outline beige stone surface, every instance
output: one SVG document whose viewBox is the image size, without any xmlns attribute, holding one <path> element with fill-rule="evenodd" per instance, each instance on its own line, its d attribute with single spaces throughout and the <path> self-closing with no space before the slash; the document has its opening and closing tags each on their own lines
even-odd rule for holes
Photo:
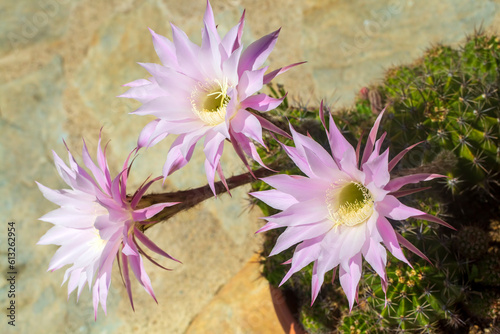
<svg viewBox="0 0 500 334">
<path fill-rule="evenodd" d="M 234 191 L 232 198 L 226 195 L 210 200 L 148 232 L 151 238 L 169 253 L 183 261 L 183 265 L 161 262 L 175 270 L 167 273 L 147 265 L 159 302 L 158 306 L 136 283 L 133 289 L 137 311 L 132 313 L 117 270 L 113 276 L 106 317 L 100 310 L 98 321 L 93 320 L 90 294 L 85 290 L 77 304 L 74 294 L 67 301 L 66 286 L 60 287 L 64 271 L 46 272 L 49 262 L 57 247 L 34 245 L 51 225 L 36 219 L 56 207 L 43 198 L 36 187 L 35 180 L 55 189 L 65 186 L 53 166 L 51 149 L 64 156 L 63 137 L 77 157 L 81 149 L 81 137 L 85 137 L 91 151 L 95 150 L 99 129 L 103 127 L 103 139 L 111 141 L 108 154 L 112 171 L 117 171 L 132 148 L 141 129 L 152 118 L 127 115 L 139 105 L 133 101 L 114 97 L 126 91 L 122 84 L 148 75 L 136 62 L 158 62 L 147 27 L 170 38 L 169 20 L 179 26 L 196 42 L 200 42 L 200 31 L 205 2 L 201 0 L 123 0 L 101 1 L 79 0 L 0 0 L 0 154 L 0 199 L 3 224 L 0 228 L 0 272 L 6 276 L 6 222 L 16 221 L 17 279 L 16 283 L 17 327 L 7 327 L 4 315 L 0 324 L 0 332 L 41 333 L 182 333 L 216 310 L 221 318 L 230 311 L 237 315 L 235 328 L 245 328 L 240 304 L 223 304 L 221 294 L 247 294 L 254 304 L 269 304 L 261 283 L 239 290 L 237 283 L 225 287 L 260 248 L 262 238 L 253 234 L 262 223 L 257 210 L 249 210 L 244 188 Z M 492 30 L 500 28 L 499 2 L 486 0 L 389 0 L 385 1 L 347 0 L 213 0 L 212 4 L 220 30 L 225 32 L 237 22 L 243 10 L 247 8 L 244 40 L 246 44 L 280 27 L 281 35 L 268 63 L 273 68 L 304 60 L 309 62 L 279 77 L 277 81 L 285 84 L 290 95 L 303 103 L 315 104 L 322 98 L 347 104 L 361 87 L 381 77 L 384 68 L 392 64 L 410 61 L 432 43 L 456 43 L 480 25 Z M 159 175 L 170 143 L 170 139 L 146 151 L 135 161 L 129 190 L 135 188 L 149 175 Z M 199 146 L 192 162 L 168 179 L 165 185 L 157 184 L 155 191 L 167 191 L 202 186 L 205 181 L 201 150 Z M 228 145 L 223 155 L 223 167 L 229 176 L 245 170 Z M 6 279 L 0 282 L 0 308 L 8 304 Z"/>
<path fill-rule="evenodd" d="M 281 325 L 275 313 L 269 285 L 266 279 L 262 277 L 261 273 L 260 257 L 256 254 L 249 261 L 214 297 L 211 301 L 192 322 L 185 333 L 190 334 L 217 333 L 250 333 L 269 334 L 280 333 L 282 329 Z"/>
</svg>

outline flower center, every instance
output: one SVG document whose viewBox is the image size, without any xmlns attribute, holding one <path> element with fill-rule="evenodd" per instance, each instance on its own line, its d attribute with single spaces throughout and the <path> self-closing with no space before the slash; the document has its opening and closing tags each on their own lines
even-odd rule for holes
<svg viewBox="0 0 500 334">
<path fill-rule="evenodd" d="M 100 251 L 103 250 L 107 242 L 107 240 L 102 239 L 100 236 L 99 230 L 98 230 L 94 227 L 92 227 L 92 231 L 95 235 L 96 237 L 89 242 L 90 246 Z"/>
<path fill-rule="evenodd" d="M 334 223 L 334 227 L 341 225 L 349 226 L 351 227 L 366 222 L 373 212 L 373 198 L 368 189 L 359 183 L 350 181 L 346 183 L 340 188 L 336 183 L 327 191 L 326 198 L 328 210 L 330 214 L 330 218 Z"/>
<path fill-rule="evenodd" d="M 226 111 L 226 107 L 230 100 L 230 98 L 227 93 L 229 87 L 228 84 L 227 79 L 223 80 L 224 81 L 215 80 L 211 82 L 198 83 L 191 95 L 191 103 L 195 114 L 204 122 L 209 125 L 214 126 L 221 123 L 225 120 Z"/>
</svg>

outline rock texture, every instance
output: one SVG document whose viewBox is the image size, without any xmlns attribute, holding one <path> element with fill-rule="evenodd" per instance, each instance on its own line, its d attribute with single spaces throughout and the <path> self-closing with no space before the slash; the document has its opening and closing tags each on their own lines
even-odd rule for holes
<svg viewBox="0 0 500 334">
<path fill-rule="evenodd" d="M 186 334 L 223 333 L 249 333 L 270 334 L 279 333 L 282 329 L 281 325 L 275 313 L 269 285 L 267 281 L 260 273 L 260 257 L 256 255 L 252 257 L 246 265 L 216 294 L 212 300 L 193 321 L 187 329 Z M 284 300 L 280 300 L 276 302 L 284 302 Z"/>
<path fill-rule="evenodd" d="M 257 277 L 258 267 L 244 265 L 260 248 L 261 238 L 253 234 L 262 223 L 257 210 L 249 210 L 245 195 L 248 188 L 235 189 L 232 198 L 226 195 L 208 201 L 151 230 L 150 237 L 184 264 L 163 263 L 176 269 L 170 273 L 147 267 L 159 300 L 159 306 L 138 286 L 134 286 L 136 313 L 131 311 L 120 277 L 115 271 L 109 298 L 107 317 L 100 311 L 98 321 L 93 320 L 90 294 L 85 290 L 77 304 L 75 295 L 66 300 L 66 286 L 60 287 L 64 271 L 45 272 L 56 246 L 35 246 L 37 241 L 51 225 L 36 219 L 56 207 L 43 198 L 36 187 L 34 180 L 56 189 L 63 186 L 52 163 L 51 148 L 64 157 L 63 137 L 77 157 L 81 149 L 81 137 L 85 137 L 91 150 L 95 150 L 99 130 L 102 126 L 104 141 L 111 140 L 108 154 L 112 169 L 116 172 L 135 143 L 138 132 L 151 119 L 127 114 L 138 106 L 136 102 L 114 97 L 126 91 L 122 84 L 148 75 L 136 62 L 158 62 L 147 27 L 170 38 L 169 20 L 179 26 L 196 42 L 200 42 L 200 30 L 205 4 L 204 0 L 113 0 L 109 1 L 71 0 L 19 0 L 0 2 L 0 154 L 0 199 L 3 223 L 0 233 L 1 256 L 0 271 L 6 275 L 6 222 L 16 221 L 17 237 L 16 328 L 8 327 L 4 316 L 0 324 L 0 332 L 41 333 L 166 333 L 203 332 L 203 326 L 217 326 L 219 320 L 224 332 L 266 333 L 263 327 L 246 326 L 243 322 L 258 315 L 254 305 L 270 305 L 262 283 L 233 283 L 242 276 Z M 274 68 L 304 60 L 309 62 L 277 78 L 299 104 L 317 104 L 321 98 L 348 104 L 361 87 L 381 77 L 384 68 L 392 64 L 410 61 L 432 43 L 456 43 L 478 26 L 494 30 L 500 27 L 499 2 L 484 0 L 411 1 L 407 0 L 368 1 L 312 0 L 292 2 L 288 0 L 211 0 L 220 30 L 226 31 L 236 23 L 243 10 L 247 9 L 244 42 L 249 42 L 280 27 L 282 31 L 275 49 L 268 62 Z M 130 189 L 138 186 L 149 175 L 159 175 L 171 140 L 167 140 L 141 154 L 134 164 Z M 199 146 L 192 162 L 154 190 L 159 191 L 197 187 L 205 183 L 201 151 Z M 229 175 L 243 172 L 242 165 L 228 145 L 223 156 L 223 166 Z M 8 304 L 6 279 L 0 282 L 0 304 L 3 309 Z M 226 302 L 233 293 L 236 297 L 235 302 Z M 224 319 L 229 314 L 235 315 L 232 322 Z"/>
</svg>

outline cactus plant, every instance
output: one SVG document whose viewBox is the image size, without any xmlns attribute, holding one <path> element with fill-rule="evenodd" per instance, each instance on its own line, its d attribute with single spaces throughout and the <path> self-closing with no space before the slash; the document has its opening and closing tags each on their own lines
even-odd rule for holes
<svg viewBox="0 0 500 334">
<path fill-rule="evenodd" d="M 463 257 L 467 259 L 474 260 L 480 259 L 488 250 L 488 243 L 490 238 L 487 232 L 483 229 L 477 226 L 471 225 L 473 226 L 465 226 L 460 229 L 456 235 L 454 242 L 454 247 L 461 255 Z"/>
<path fill-rule="evenodd" d="M 351 143 L 361 136 L 384 106 L 388 109 L 382 125 L 388 133 L 390 152 L 397 152 L 419 141 L 424 142 L 408 154 L 398 167 L 400 176 L 417 172 L 447 174 L 449 178 L 446 184 L 455 196 L 451 197 L 445 188 L 436 187 L 424 196 L 410 195 L 406 200 L 417 202 L 422 211 L 445 216 L 458 230 L 454 236 L 424 222 L 411 220 L 399 225 L 400 233 L 425 254 L 433 265 L 420 258 L 407 254 L 413 268 L 403 266 L 396 260 L 390 258 L 386 273 L 391 282 L 387 290 L 387 301 L 380 282 L 373 273 L 366 271 L 360 284 L 359 305 L 350 313 L 336 285 L 325 285 L 315 304 L 310 306 L 310 289 L 311 267 L 306 267 L 287 281 L 282 288 L 293 292 L 298 297 L 296 315 L 309 333 L 378 333 L 397 332 L 442 333 L 493 332 L 499 326 L 500 264 L 500 208 L 498 203 L 500 193 L 500 39 L 479 31 L 469 37 L 460 49 L 439 45 L 428 50 L 422 58 L 410 65 L 396 67 L 387 71 L 383 84 L 362 89 L 353 107 L 335 111 L 336 122 Z M 300 133 L 308 133 L 321 144 L 326 142 L 315 108 L 303 107 L 292 107 L 287 103 L 283 108 L 268 113 L 269 120 L 279 125 L 279 120 L 286 116 Z M 282 263 L 292 256 L 288 251 L 264 260 L 264 274 L 273 285 L 277 285 L 288 269 Z M 269 151 L 260 150 L 265 161 L 271 162 L 287 158 L 272 138 L 267 138 Z M 268 254 L 280 231 L 267 232 L 263 254 Z M 275 97 L 284 97 L 284 88 L 272 88 Z M 274 213 L 272 209 L 259 202 L 266 216 Z M 255 190 L 265 190 L 266 184 L 256 182 L 253 186 Z M 482 196 L 471 196 L 471 190 L 478 190 Z M 284 137 L 284 143 L 291 144 Z"/>
<path fill-rule="evenodd" d="M 372 273 L 365 274 L 363 281 L 366 301 L 371 307 L 370 313 L 376 312 L 386 323 L 385 327 L 395 331 L 399 329 L 408 331 L 413 330 L 415 331 L 425 329 L 429 332 L 433 329 L 437 328 L 439 320 L 445 319 L 452 320 L 457 314 L 455 305 L 459 299 L 462 286 L 458 283 L 456 272 L 452 271 L 448 262 L 441 263 L 439 267 L 434 267 L 425 263 L 421 260 L 413 259 L 413 269 L 403 265 L 397 261 L 391 261 L 387 268 L 387 274 L 390 282 L 387 295 L 385 295 L 380 284 Z M 447 254 L 444 247 L 434 247 L 435 256 L 446 256 Z M 426 235 L 426 240 L 440 244 L 437 240 Z M 452 262 L 456 259 L 440 259 Z"/>
<path fill-rule="evenodd" d="M 398 151 L 412 143 L 423 141 L 426 143 L 406 159 L 406 167 L 419 165 L 432 160 L 438 153 L 444 150 L 452 151 L 458 159 L 458 164 L 448 171 L 449 178 L 448 185 L 454 193 L 471 187 L 491 193 L 491 187 L 498 187 L 498 172 L 500 168 L 500 86 L 500 38 L 479 31 L 468 37 L 463 47 L 456 49 L 448 46 L 438 45 L 428 50 L 423 57 L 412 64 L 396 67 L 389 70 L 382 85 L 378 86 L 378 90 L 390 110 L 384 126 L 389 135 L 391 148 Z"/>
<path fill-rule="evenodd" d="M 438 328 L 442 330 L 448 327 L 466 325 L 458 317 L 458 304 L 463 298 L 463 291 L 467 290 L 464 285 L 460 267 L 461 261 L 457 258 L 456 253 L 450 252 L 452 240 L 437 229 L 435 225 L 411 219 L 399 226 L 400 233 L 425 254 L 432 264 L 407 252 L 407 257 L 413 268 L 391 257 L 386 269 L 389 282 L 386 296 L 383 290 L 381 283 L 373 272 L 365 272 L 361 285 L 366 305 L 365 310 L 357 310 L 358 314 L 366 314 L 366 319 L 374 319 L 373 314 L 377 314 L 384 322 L 384 328 L 388 331 L 435 333 Z M 422 210 L 436 214 L 443 211 L 442 207 L 430 198 L 413 199 L 420 204 Z M 348 334 L 348 327 L 352 326 L 351 316 L 346 314 L 343 320 L 341 329 Z M 378 325 L 378 321 L 370 325 L 374 328 Z"/>
</svg>

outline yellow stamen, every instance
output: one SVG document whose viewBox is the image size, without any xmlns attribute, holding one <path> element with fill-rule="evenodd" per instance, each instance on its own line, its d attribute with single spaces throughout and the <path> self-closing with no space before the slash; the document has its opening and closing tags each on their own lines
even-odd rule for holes
<svg viewBox="0 0 500 334">
<path fill-rule="evenodd" d="M 99 230 L 98 230 L 94 227 L 92 227 L 92 232 L 97 236 L 91 241 L 89 242 L 90 246 L 101 250 L 104 248 L 107 242 L 107 240 L 102 239 L 100 236 Z"/>
<path fill-rule="evenodd" d="M 340 187 L 339 183 L 335 183 L 327 192 L 326 197 L 327 206 L 330 214 L 330 218 L 333 222 L 335 228 L 342 225 L 352 227 L 366 222 L 373 212 L 373 199 L 368 189 L 358 182 L 349 181 L 342 184 L 344 185 Z"/>
<path fill-rule="evenodd" d="M 229 87 L 227 79 L 223 80 L 224 81 L 215 80 L 211 82 L 200 82 L 191 94 L 191 103 L 195 114 L 204 122 L 209 125 L 214 126 L 221 123 L 225 120 L 226 111 L 226 107 L 230 100 L 230 98 L 227 93 Z"/>
</svg>

